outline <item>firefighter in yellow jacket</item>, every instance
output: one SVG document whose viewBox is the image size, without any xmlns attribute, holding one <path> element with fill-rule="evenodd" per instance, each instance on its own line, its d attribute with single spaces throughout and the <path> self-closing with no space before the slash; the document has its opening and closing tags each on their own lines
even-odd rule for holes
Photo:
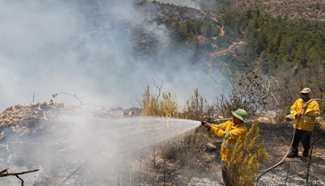
<svg viewBox="0 0 325 186">
<path fill-rule="evenodd" d="M 304 148 L 303 157 L 308 157 L 310 148 L 310 143 L 313 130 L 316 124 L 316 117 L 320 115 L 320 108 L 318 102 L 310 97 L 311 92 L 311 88 L 305 88 L 300 91 L 300 98 L 296 100 L 290 109 L 290 113 L 287 117 L 287 120 L 294 121 L 295 133 L 291 149 L 291 151 L 288 155 L 289 159 L 290 158 L 298 157 L 298 148 L 300 141 Z"/>
<path fill-rule="evenodd" d="M 229 120 L 223 123 L 218 125 L 216 124 L 211 124 L 207 122 L 202 122 L 202 125 L 206 127 L 216 136 L 220 138 L 223 138 L 223 142 L 221 148 L 220 155 L 224 165 L 222 169 L 222 174 L 225 185 L 230 185 L 227 181 L 228 173 L 226 165 L 230 162 L 233 150 L 238 139 L 243 139 L 247 133 L 247 129 L 244 124 L 248 116 L 248 114 L 245 110 L 241 109 L 237 109 L 236 111 L 232 112 L 233 117 L 232 120 Z"/>
</svg>

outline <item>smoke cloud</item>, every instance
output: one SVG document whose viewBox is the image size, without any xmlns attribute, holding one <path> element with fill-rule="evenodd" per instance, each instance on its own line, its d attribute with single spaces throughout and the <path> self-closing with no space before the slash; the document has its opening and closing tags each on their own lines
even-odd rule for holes
<svg viewBox="0 0 325 186">
<path fill-rule="evenodd" d="M 133 1 L 127 0 L 96 0 L 92 1 L 82 0 L 65 1 L 61 0 L 28 1 L 8 0 L 0 0 L 0 67 L 0 108 L 19 103 L 31 103 L 34 94 L 37 101 L 48 99 L 51 94 L 61 91 L 75 93 L 86 103 L 110 106 L 136 106 L 146 85 L 158 84 L 167 90 L 171 90 L 176 92 L 178 100 L 183 101 L 189 96 L 194 88 L 199 88 L 205 97 L 214 99 L 218 93 L 218 87 L 226 80 L 216 72 L 208 72 L 206 59 L 200 59 L 192 63 L 194 54 L 192 50 L 185 47 L 179 48 L 173 47 L 168 31 L 164 26 L 153 23 L 148 23 L 143 15 L 135 9 Z M 137 38 L 135 32 L 136 28 L 140 28 L 143 32 L 148 33 L 156 40 L 155 51 L 147 55 L 139 55 L 135 50 L 135 42 L 142 39 Z M 215 84 L 215 79 L 220 80 L 220 85 Z M 65 101 L 71 101 L 71 98 L 65 98 Z"/>
<path fill-rule="evenodd" d="M 160 86 L 165 90 L 175 92 L 180 105 L 192 94 L 193 89 L 199 88 L 203 95 L 212 101 L 221 90 L 226 80 L 219 72 L 209 72 L 207 59 L 195 56 L 195 51 L 185 46 L 175 46 L 168 31 L 164 26 L 150 21 L 137 10 L 132 1 L 128 0 L 45 0 L 39 1 L 17 0 L 0 0 L 0 109 L 15 104 L 30 104 L 34 94 L 36 101 L 48 100 L 53 93 L 64 92 L 75 93 L 86 105 L 119 106 L 137 106 L 145 87 L 149 85 Z M 37 133 L 26 136 L 6 136 L 5 142 L 1 143 L 0 160 L 0 167 L 8 167 L 12 170 L 21 170 L 39 167 L 42 172 L 26 177 L 26 184 L 37 184 L 35 180 L 51 185 L 52 180 L 56 184 L 80 166 L 84 167 L 66 185 L 101 185 L 109 183 L 119 183 L 119 175 L 127 177 L 128 173 L 115 173 L 117 169 L 128 170 L 126 160 L 141 148 L 176 136 L 197 126 L 198 122 L 172 121 L 139 118 L 117 120 L 111 119 L 101 120 L 85 113 L 66 113 L 57 120 L 41 124 L 42 134 Z M 16 178 L 9 178 L 1 181 L 0 185 L 17 185 Z M 74 99 L 66 97 L 62 101 L 74 103 Z"/>
<path fill-rule="evenodd" d="M 9 167 L 11 171 L 20 170 L 25 170 L 39 168 L 40 172 L 24 176 L 27 185 L 39 186 L 49 185 L 53 186 L 62 185 L 133 185 L 132 179 L 137 175 L 133 174 L 141 167 L 132 167 L 131 165 L 141 156 L 150 151 L 152 146 L 165 140 L 173 138 L 198 126 L 199 122 L 195 121 L 154 118 L 146 118 L 102 119 L 91 116 L 89 113 L 81 112 L 63 114 L 55 120 L 42 123 L 40 131 L 26 136 L 12 135 L 6 137 L 6 143 L 1 143 L 0 148 L 0 167 Z M 4 178 L 0 180 L 0 186 L 12 186 L 17 185 L 18 180 L 14 178 Z"/>
</svg>

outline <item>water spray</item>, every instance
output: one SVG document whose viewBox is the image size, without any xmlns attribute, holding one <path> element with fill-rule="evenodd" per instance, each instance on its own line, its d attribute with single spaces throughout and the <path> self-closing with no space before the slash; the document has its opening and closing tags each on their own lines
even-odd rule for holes
<svg viewBox="0 0 325 186">
<path fill-rule="evenodd" d="M 141 119 L 145 122 L 151 120 L 150 126 L 142 126 L 146 128 L 145 130 L 149 130 L 149 128 L 156 124 L 153 123 L 160 121 L 166 121 L 158 126 L 164 125 L 166 126 L 162 128 L 167 128 L 174 129 L 175 135 L 167 134 L 172 136 L 168 137 L 163 137 L 154 143 L 159 143 L 163 141 L 177 136 L 183 133 L 185 133 L 199 126 L 201 122 L 199 121 L 181 119 L 167 118 L 159 118 L 149 117 L 147 118 L 128 118 L 127 122 L 128 121 L 132 119 L 141 123 Z M 60 186 L 67 182 L 68 181 L 74 176 L 91 161 L 94 159 L 90 158 L 83 161 L 74 169 L 58 183 L 54 186 Z M 145 149 L 155 144 L 151 143 L 153 142 L 149 143 L 145 143 L 140 146 L 137 146 L 137 151 L 140 151 L 140 149 Z M 129 150 L 130 149 L 126 149 L 114 153 L 117 154 L 128 154 Z M 180 123 L 185 129 L 178 132 L 176 132 L 178 127 L 181 127 L 176 123 Z M 140 128 L 143 123 L 139 125 L 135 123 L 134 125 L 138 125 Z M 107 157 L 108 159 L 113 157 L 114 154 L 111 154 L 111 157 Z M 148 141 L 153 141 L 149 137 Z M 160 127 L 157 129 L 161 129 L 161 127 Z M 99 149 L 103 147 L 99 147 L 98 149 Z"/>
</svg>

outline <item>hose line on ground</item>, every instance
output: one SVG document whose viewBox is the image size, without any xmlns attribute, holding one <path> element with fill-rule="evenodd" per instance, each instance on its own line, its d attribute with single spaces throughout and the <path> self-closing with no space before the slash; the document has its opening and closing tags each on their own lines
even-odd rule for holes
<svg viewBox="0 0 325 186">
<path fill-rule="evenodd" d="M 290 145 L 290 147 L 287 152 L 280 161 L 271 167 L 263 171 L 262 172 L 261 174 L 257 176 L 256 181 L 256 186 L 258 185 L 260 179 L 266 174 L 272 170 L 283 164 L 289 154 L 291 150 L 291 148 L 293 144 L 294 138 L 296 132 L 295 128 L 293 134 L 292 139 Z M 310 102 L 315 101 L 324 101 L 325 103 L 325 100 L 323 99 L 315 98 L 317 99 L 312 99 L 305 103 L 304 105 L 304 109 L 307 107 Z M 311 137 L 312 136 L 313 136 L 315 131 L 315 127 L 314 126 Z M 309 174 L 308 170 L 310 166 L 311 165 L 308 165 L 307 172 Z M 311 158 L 311 153 L 310 155 L 310 160 Z M 304 113 L 306 111 L 303 111 L 303 112 Z M 313 144 L 311 145 L 314 145 L 314 141 Z M 311 161 L 307 162 L 310 163 L 310 162 Z M 308 182 L 308 177 L 307 180 Z"/>
<path fill-rule="evenodd" d="M 295 134 L 296 132 L 295 128 L 293 131 L 292 139 L 290 145 L 290 147 L 286 153 L 279 162 L 263 171 L 262 172 L 256 179 L 256 183 L 255 185 L 257 186 L 259 182 L 260 179 L 266 174 L 272 170 L 278 167 L 283 164 L 287 157 L 291 151 L 291 147 L 293 143 Z"/>
</svg>

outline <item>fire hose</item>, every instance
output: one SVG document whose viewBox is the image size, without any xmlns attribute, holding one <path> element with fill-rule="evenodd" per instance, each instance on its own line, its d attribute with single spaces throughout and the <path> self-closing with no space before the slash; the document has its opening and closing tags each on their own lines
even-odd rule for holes
<svg viewBox="0 0 325 186">
<path fill-rule="evenodd" d="M 272 170 L 278 167 L 283 164 L 287 157 L 291 151 L 291 147 L 293 143 L 295 134 L 296 132 L 295 128 L 294 130 L 291 141 L 290 146 L 290 147 L 286 153 L 279 162 L 270 167 L 265 170 L 259 175 L 257 176 L 256 181 L 256 186 L 258 185 L 260 179 L 266 174 Z"/>
<path fill-rule="evenodd" d="M 272 170 L 278 167 L 284 163 L 287 157 L 291 151 L 291 147 L 293 143 L 296 130 L 294 130 L 292 138 L 290 145 L 290 147 L 286 153 L 280 161 L 274 165 L 263 171 L 256 179 L 256 186 L 257 186 L 261 178 L 266 174 Z M 307 167 L 306 184 L 307 186 L 308 182 L 310 169 L 311 161 L 312 157 L 313 149 L 316 144 L 320 139 L 320 137 L 319 137 L 314 140 L 313 140 L 311 144 L 311 148 L 308 159 Z M 311 135 L 313 137 L 315 133 L 315 126 L 314 128 Z"/>
<path fill-rule="evenodd" d="M 256 180 L 256 184 L 255 185 L 257 186 L 261 178 L 266 174 L 272 170 L 278 167 L 284 163 L 287 157 L 291 151 L 291 148 L 293 144 L 295 135 L 296 134 L 296 130 L 294 129 L 290 145 L 290 147 L 286 153 L 279 162 L 270 167 L 263 171 L 262 172 L 261 174 L 257 176 Z M 311 149 L 309 155 L 309 159 L 307 167 L 307 173 L 306 184 L 308 183 L 309 171 L 313 147 L 320 138 L 316 140 L 314 140 L 311 144 Z M 303 111 L 303 116 L 305 111 L 305 110 L 309 103 L 316 100 L 319 101 L 325 101 L 321 99 L 312 99 L 310 100 L 304 104 Z M 313 136 L 315 132 L 315 128 L 314 126 L 311 136 Z"/>
</svg>

